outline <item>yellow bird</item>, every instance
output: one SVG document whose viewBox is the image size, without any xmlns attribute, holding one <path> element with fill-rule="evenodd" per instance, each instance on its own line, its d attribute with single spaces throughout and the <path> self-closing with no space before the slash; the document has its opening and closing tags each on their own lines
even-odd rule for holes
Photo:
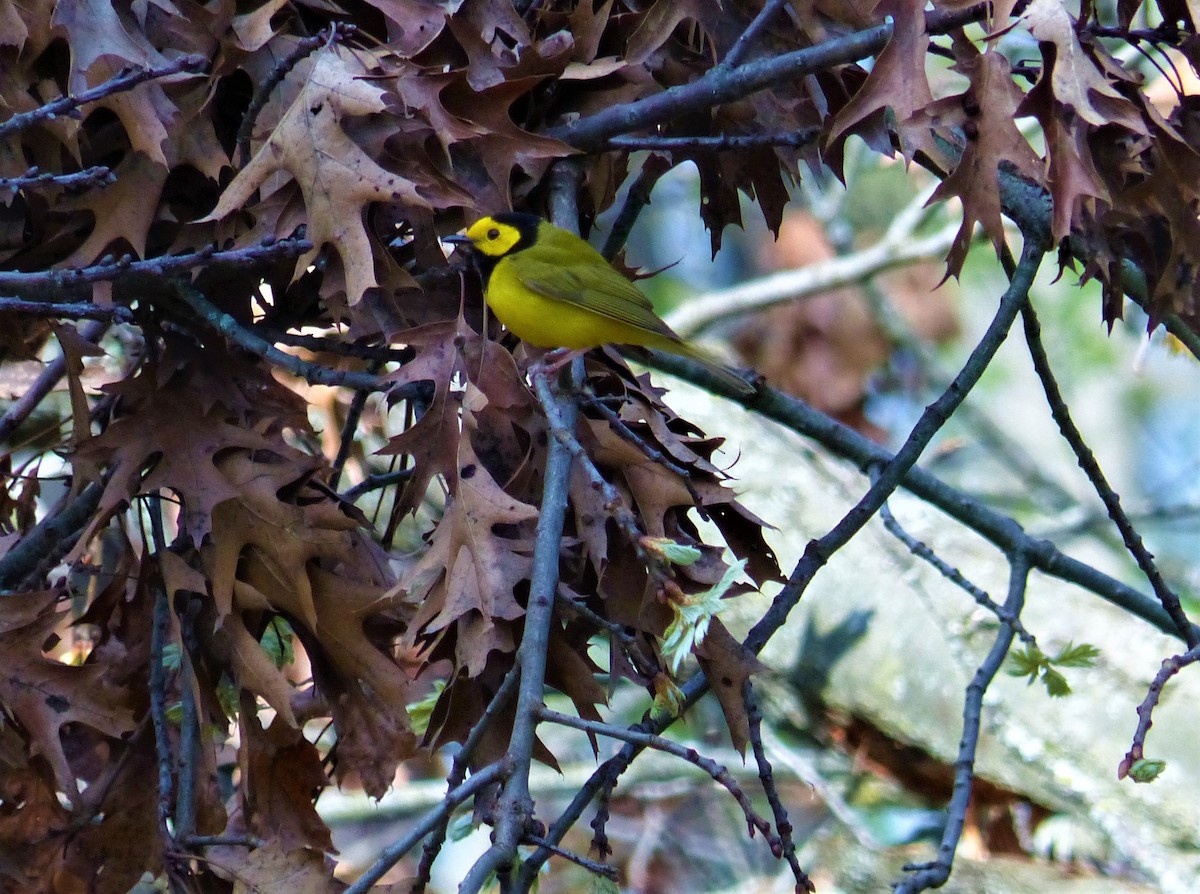
<svg viewBox="0 0 1200 894">
<path fill-rule="evenodd" d="M 479 219 L 461 235 L 445 237 L 445 241 L 468 246 L 483 278 L 485 300 L 498 319 L 518 337 L 536 347 L 581 351 L 609 343 L 644 346 L 693 358 L 743 396 L 753 393 L 754 387 L 733 372 L 715 363 L 678 336 L 655 312 L 648 298 L 631 282 L 619 273 L 587 241 L 532 214 L 505 212 Z"/>
</svg>

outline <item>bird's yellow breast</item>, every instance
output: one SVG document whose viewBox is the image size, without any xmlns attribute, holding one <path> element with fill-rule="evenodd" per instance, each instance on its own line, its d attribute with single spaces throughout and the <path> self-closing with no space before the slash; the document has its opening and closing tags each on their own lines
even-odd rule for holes
<svg viewBox="0 0 1200 894">
<path fill-rule="evenodd" d="M 569 301 L 552 298 L 534 291 L 522 282 L 516 256 L 502 258 L 493 269 L 487 285 L 486 301 L 498 319 L 519 338 L 537 347 L 579 349 L 591 348 L 604 344 L 638 344 L 672 349 L 672 342 L 645 330 L 611 318 Z"/>
</svg>

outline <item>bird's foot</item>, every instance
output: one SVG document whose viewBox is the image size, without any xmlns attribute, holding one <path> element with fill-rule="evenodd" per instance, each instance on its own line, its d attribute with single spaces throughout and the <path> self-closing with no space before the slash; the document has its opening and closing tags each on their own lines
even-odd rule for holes
<svg viewBox="0 0 1200 894">
<path fill-rule="evenodd" d="M 529 366 L 529 372 L 531 376 L 541 376 L 550 379 L 562 369 L 570 364 L 575 358 L 583 355 L 587 351 L 578 349 L 558 348 L 548 352 Z"/>
</svg>

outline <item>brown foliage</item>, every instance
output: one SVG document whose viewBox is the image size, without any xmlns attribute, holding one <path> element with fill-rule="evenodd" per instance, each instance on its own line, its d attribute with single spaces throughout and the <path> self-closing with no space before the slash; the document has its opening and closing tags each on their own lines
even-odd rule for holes
<svg viewBox="0 0 1200 894">
<path fill-rule="evenodd" d="M 329 835 L 312 801 L 331 782 L 357 784 L 379 797 L 421 745 L 406 708 L 437 676 L 447 680 L 423 744 L 464 740 L 511 669 L 522 636 L 550 430 L 524 376 L 528 357 L 487 332 L 477 289 L 448 266 L 437 240 L 485 211 L 547 207 L 549 170 L 560 159 L 579 163 L 583 220 L 612 206 L 631 166 L 631 147 L 609 149 L 607 137 L 632 130 L 657 136 L 762 137 L 820 127 L 822 148 L 766 141 L 739 154 L 696 148 L 656 150 L 655 166 L 695 162 L 714 250 L 750 195 L 776 232 L 801 159 L 841 171 L 844 140 L 852 134 L 945 174 L 935 199 L 960 199 L 964 220 L 947 269 L 959 273 L 977 222 L 998 249 L 1007 243 L 1001 214 L 1018 213 L 1005 184 L 1029 183 L 1054 206 L 1044 229 L 1084 254 L 1085 273 L 1105 281 L 1108 318 L 1120 313 L 1123 259 L 1140 265 L 1151 315 L 1193 314 L 1200 257 L 1197 132 L 1187 103 L 1164 115 L 1145 101 L 1140 85 L 1057 0 L 995 4 L 991 29 L 1023 28 L 1039 43 L 1042 65 L 1026 90 L 998 44 L 930 31 L 923 2 L 822 3 L 777 14 L 749 48 L 750 67 L 807 47 L 830 49 L 821 66 L 743 89 L 722 82 L 721 103 L 669 106 L 649 123 L 623 125 L 617 116 L 729 72 L 720 65 L 760 7 L 712 0 L 559 4 L 372 2 L 352 4 L 357 32 L 308 36 L 332 25 L 329 3 L 0 3 L 0 292 L 85 304 L 94 317 L 124 311 L 121 339 L 99 348 L 71 327 L 0 311 L 0 346 L 6 361 L 35 357 L 53 333 L 67 360 L 69 430 L 50 447 L 8 443 L 0 551 L 0 707 L 1 842 L 20 849 L 7 889 L 124 891 L 149 869 L 201 890 L 332 890 Z M 577 467 L 559 557 L 560 593 L 580 610 L 556 613 L 547 650 L 547 681 L 591 719 L 607 697 L 587 646 L 609 630 L 609 671 L 653 690 L 665 678 L 660 646 L 677 601 L 710 588 L 727 571 L 723 548 L 703 543 L 694 514 L 707 516 L 755 585 L 781 576 L 759 520 L 737 502 L 714 455 L 720 443 L 674 413 L 646 377 L 635 378 L 614 353 L 589 358 L 589 387 L 610 412 L 584 404 L 578 440 L 646 534 L 699 548 L 701 561 L 665 574 L 617 519 L 619 509 Z M 374 447 L 349 451 L 350 464 L 406 472 L 383 499 L 382 530 L 333 488 L 335 461 L 318 450 L 308 386 L 273 374 L 275 345 L 297 345 L 295 371 L 323 367 L 389 393 L 375 413 Z M 747 740 L 742 685 L 758 667 L 755 658 L 716 620 L 695 655 L 713 683 L 737 747 Z M 895 29 L 868 73 L 837 46 L 843 34 L 890 19 Z M 58 504 L 38 504 L 37 466 L 55 448 L 67 453 L 71 487 Z M 926 70 L 934 41 L 953 54 L 962 92 L 936 96 Z M 214 782 L 223 744 L 236 741 L 239 786 L 223 803 Z M 147 682 L 163 663 L 150 634 L 158 598 L 168 609 L 159 633 L 175 651 L 159 693 Z M 504 751 L 513 711 L 502 710 L 475 757 L 482 764 Z M 192 828 L 171 834 L 162 820 L 172 797 L 192 800 Z M 83 358 L 108 351 L 101 393 L 85 388 Z M 52 531 L 56 547 L 30 565 L 18 547 Z M 267 649 L 280 618 L 289 623 L 298 655 Z M 223 833 L 242 844 L 191 850 L 185 835 Z M 1034 116 L 1047 137 L 1036 153 L 1013 120 Z M 195 703 L 199 730 L 182 731 L 174 705 Z M 182 254 L 169 276 L 129 265 Z M 169 545 L 150 533 L 160 509 L 151 494 L 165 501 Z M 151 697 L 166 699 L 168 725 L 152 730 Z M 113 86 L 130 68 L 163 70 L 139 82 Z M 52 527 L 72 506 L 86 508 L 84 523 Z M 946 2 L 936 16 L 985 14 Z M 184 759 L 181 740 L 195 733 L 200 754 Z M 198 309 L 176 276 L 218 310 Z M 355 417 L 335 401 L 331 429 Z M 180 794 L 186 762 L 202 776 Z M 98 165 L 114 178 L 73 181 Z M 316 737 L 322 722 L 331 722 L 337 745 Z"/>
</svg>

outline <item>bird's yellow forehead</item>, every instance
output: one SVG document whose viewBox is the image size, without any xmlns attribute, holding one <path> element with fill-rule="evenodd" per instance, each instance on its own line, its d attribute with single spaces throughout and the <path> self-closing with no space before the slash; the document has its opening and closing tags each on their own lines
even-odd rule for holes
<svg viewBox="0 0 1200 894">
<path fill-rule="evenodd" d="M 521 240 L 521 232 L 519 228 L 511 224 L 501 222 L 491 217 L 483 217 L 466 230 L 465 236 L 476 250 L 488 256 L 499 257 L 510 251 Z"/>
</svg>

